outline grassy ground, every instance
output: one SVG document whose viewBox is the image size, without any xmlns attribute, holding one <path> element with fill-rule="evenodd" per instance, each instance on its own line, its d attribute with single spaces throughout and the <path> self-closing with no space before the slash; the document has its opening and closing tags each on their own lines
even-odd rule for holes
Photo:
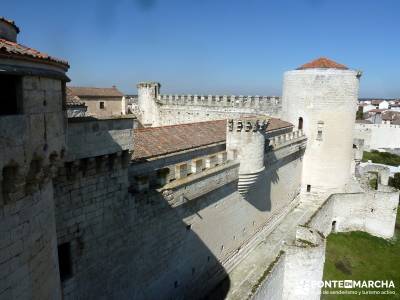
<svg viewBox="0 0 400 300">
<path fill-rule="evenodd" d="M 326 259 L 324 270 L 324 280 L 393 280 L 395 284 L 396 295 L 323 295 L 320 299 L 355 299 L 359 300 L 370 299 L 400 299 L 400 208 L 397 214 L 396 230 L 394 238 L 390 241 L 372 236 L 366 233 L 358 232 L 330 234 L 327 240 Z M 334 289 L 327 289 L 330 291 Z M 381 290 L 387 290 L 386 288 Z"/>
<path fill-rule="evenodd" d="M 369 160 L 370 160 L 374 163 L 377 163 L 389 165 L 396 166 L 400 165 L 400 156 L 393 154 L 385 152 L 379 152 L 375 150 L 373 150 L 370 152 L 364 151 L 362 161 L 365 162 Z"/>
</svg>

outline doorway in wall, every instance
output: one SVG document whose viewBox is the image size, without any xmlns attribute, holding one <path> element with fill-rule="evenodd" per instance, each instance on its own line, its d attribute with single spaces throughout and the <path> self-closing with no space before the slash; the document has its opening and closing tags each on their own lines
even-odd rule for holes
<svg viewBox="0 0 400 300">
<path fill-rule="evenodd" d="M 332 223 L 332 228 L 331 232 L 336 232 L 336 223 L 335 219 Z"/>
<path fill-rule="evenodd" d="M 311 185 L 307 185 L 307 192 L 310 192 L 311 190 Z"/>
</svg>

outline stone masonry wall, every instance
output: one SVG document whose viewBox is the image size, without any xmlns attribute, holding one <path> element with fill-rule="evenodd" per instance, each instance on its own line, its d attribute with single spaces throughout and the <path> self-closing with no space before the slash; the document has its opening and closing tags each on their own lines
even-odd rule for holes
<svg viewBox="0 0 400 300">
<path fill-rule="evenodd" d="M 59 245 L 69 243 L 71 253 L 72 277 L 62 281 L 64 299 L 94 299 L 100 297 L 109 297 L 114 289 L 118 292 L 117 280 L 116 273 L 121 264 L 120 260 L 129 248 L 125 234 L 128 223 L 126 219 L 135 206 L 128 193 L 127 166 L 123 167 L 121 158 L 103 156 L 86 160 L 82 160 L 74 165 L 67 164 L 59 170 L 59 175 L 54 181 L 55 193 L 57 240 Z"/>
<path fill-rule="evenodd" d="M 359 230 L 367 232 L 375 236 L 386 238 L 391 238 L 394 232 L 399 195 L 398 191 L 391 191 L 373 191 L 362 193 L 332 194 L 304 225 L 297 226 L 295 242 L 283 247 L 283 253 L 275 263 L 277 267 L 272 270 L 260 285 L 252 299 L 259 299 L 260 295 L 277 296 L 272 299 L 320 299 L 320 288 L 314 282 L 322 280 L 325 257 L 326 237 L 332 232 L 342 232 Z M 283 296 L 279 293 L 283 289 Z"/>
<path fill-rule="evenodd" d="M 263 109 L 254 108 L 242 106 L 233 107 L 215 106 L 195 106 L 187 104 L 183 105 L 159 105 L 160 117 L 160 121 L 159 125 L 170 125 L 215 120 L 235 118 L 239 118 L 257 115 L 266 115 L 274 117 L 280 117 L 281 113 L 280 105 L 276 104 L 275 106 L 271 104 L 271 107 L 266 107 L 263 111 Z"/>
<path fill-rule="evenodd" d="M 359 230 L 367 232 L 373 235 L 385 238 L 391 238 L 394 233 L 394 227 L 398 202 L 398 192 L 390 192 L 370 191 L 372 192 L 344 194 L 335 194 L 331 196 L 313 217 L 310 221 L 308 225 L 319 230 L 326 236 L 333 230 L 340 232 L 352 231 Z"/>
<path fill-rule="evenodd" d="M 386 148 L 400 148 L 400 125 L 380 124 L 356 124 L 354 130 L 354 138 L 364 139 L 365 150 L 369 151 L 373 149 Z"/>
<path fill-rule="evenodd" d="M 60 299 L 60 286 L 58 274 L 57 254 L 56 250 L 57 248 L 55 230 L 53 191 L 51 181 L 41 185 L 39 190 L 29 195 L 19 197 L 12 202 L 0 207 L 0 299 Z"/>
<path fill-rule="evenodd" d="M 57 299 L 61 298 L 59 274 L 57 260 L 57 250 L 52 179 L 59 163 L 63 159 L 65 148 L 65 128 L 63 107 L 63 85 L 60 80 L 42 77 L 28 76 L 22 76 L 19 88 L 22 104 L 22 110 L 20 114 L 0 116 L 0 267 L 0 299 Z"/>
<path fill-rule="evenodd" d="M 277 260 L 268 274 L 264 281 L 260 283 L 260 286 L 252 297 L 251 299 L 254 300 L 278 299 L 282 299 L 283 293 L 283 287 L 285 268 L 285 256 L 277 257 Z"/>
<path fill-rule="evenodd" d="M 209 170 L 202 176 L 176 180 L 159 189 L 152 189 L 142 193 L 128 194 L 129 184 L 127 170 L 116 161 L 110 170 L 106 159 L 103 167 L 96 166 L 96 159 L 83 160 L 73 168 L 68 164 L 55 182 L 57 232 L 58 244 L 70 243 L 72 260 L 72 277 L 62 282 L 64 299 L 95 299 L 103 297 L 123 299 L 196 298 L 207 293 L 209 289 L 228 274 L 224 266 L 238 260 L 246 253 L 239 250 L 244 246 L 294 199 L 299 190 L 301 171 L 301 153 L 294 147 L 292 152 L 287 152 L 278 159 L 271 157 L 259 184 L 264 189 L 244 200 L 237 191 L 238 164 L 230 163 Z"/>
</svg>

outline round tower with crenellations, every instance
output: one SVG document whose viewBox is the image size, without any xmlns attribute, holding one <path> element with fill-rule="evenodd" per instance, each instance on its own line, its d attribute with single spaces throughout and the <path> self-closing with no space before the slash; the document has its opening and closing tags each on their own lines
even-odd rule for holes
<svg viewBox="0 0 400 300">
<path fill-rule="evenodd" d="M 259 118 L 255 119 L 251 118 L 235 119 L 228 120 L 227 127 L 227 136 L 226 147 L 229 160 L 236 160 L 240 161 L 239 172 L 238 191 L 244 196 L 247 194 L 251 187 L 257 180 L 258 176 L 265 168 L 264 163 L 265 141 L 265 131 L 268 124 L 268 120 Z"/>
<path fill-rule="evenodd" d="M 304 156 L 302 182 L 302 190 L 308 192 L 335 192 L 342 191 L 349 179 L 353 152 L 353 130 L 358 96 L 360 71 L 351 70 L 344 66 L 326 58 L 319 58 L 294 70 L 285 72 L 284 76 L 282 100 L 283 104 L 283 118 L 304 131 L 308 139 L 306 151 Z"/>
</svg>

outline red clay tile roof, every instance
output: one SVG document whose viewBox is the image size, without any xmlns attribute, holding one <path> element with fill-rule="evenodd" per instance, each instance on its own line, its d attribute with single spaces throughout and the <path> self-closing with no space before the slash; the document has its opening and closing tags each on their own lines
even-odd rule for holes
<svg viewBox="0 0 400 300">
<path fill-rule="evenodd" d="M 134 134 L 134 153 L 132 159 L 136 160 L 154 157 L 167 154 L 209 145 L 226 141 L 226 120 L 217 120 L 215 121 L 210 121 L 194 123 L 157 127 L 151 127 L 147 128 L 135 129 Z M 271 118 L 266 131 L 272 131 L 280 128 L 293 127 L 291 123 L 275 118 Z"/>
<path fill-rule="evenodd" d="M 371 104 L 374 105 L 378 105 L 385 100 L 381 100 L 377 99 L 378 100 L 371 100 Z"/>
<path fill-rule="evenodd" d="M 298 68 L 297 69 L 299 70 L 315 68 L 329 68 L 340 69 L 344 70 L 348 69 L 346 66 L 335 62 L 327 58 L 323 57 L 322 57 L 305 64 L 304 64 Z"/>
<path fill-rule="evenodd" d="M 3 17 L 0 17 L 0 21 L 3 21 L 11 25 L 15 28 L 17 33 L 21 32 L 20 31 L 18 26 L 16 26 L 15 22 L 11 20 L 7 19 Z"/>
<path fill-rule="evenodd" d="M 16 56 L 22 58 L 33 59 L 62 65 L 65 67 L 69 67 L 68 62 L 48 55 L 32 48 L 30 48 L 14 42 L 8 41 L 4 39 L 0 39 L 0 57 L 11 57 Z"/>
<path fill-rule="evenodd" d="M 66 89 L 66 105 L 69 106 L 79 106 L 84 105 L 84 102 L 77 96 L 72 94 L 72 92 L 68 86 Z"/>
<path fill-rule="evenodd" d="M 123 97 L 123 93 L 120 92 L 116 87 L 106 88 L 86 87 L 75 87 L 69 86 L 68 89 L 70 89 L 72 95 L 74 95 L 80 97 Z"/>
<path fill-rule="evenodd" d="M 382 120 L 387 121 L 391 121 L 395 120 L 400 119 L 400 112 L 398 111 L 387 110 L 382 113 Z"/>
</svg>

